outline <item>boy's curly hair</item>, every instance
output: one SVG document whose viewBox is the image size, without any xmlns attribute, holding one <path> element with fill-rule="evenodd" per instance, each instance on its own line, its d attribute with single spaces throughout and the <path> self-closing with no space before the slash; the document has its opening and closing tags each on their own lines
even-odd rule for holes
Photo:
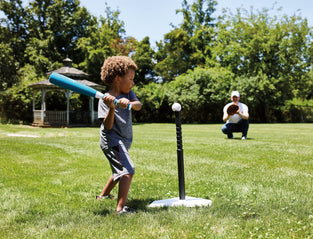
<svg viewBox="0 0 313 239">
<path fill-rule="evenodd" d="M 137 70 L 137 66 L 129 57 L 125 56 L 114 56 L 106 59 L 101 69 L 101 80 L 107 84 L 108 85 L 112 85 L 113 81 L 114 80 L 116 76 L 124 76 L 127 72 L 130 69 Z"/>
</svg>

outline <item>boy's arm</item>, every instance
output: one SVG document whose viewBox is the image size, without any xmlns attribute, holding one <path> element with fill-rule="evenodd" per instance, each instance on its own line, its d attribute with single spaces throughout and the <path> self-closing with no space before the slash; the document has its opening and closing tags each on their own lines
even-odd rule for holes
<svg viewBox="0 0 313 239">
<path fill-rule="evenodd" d="M 130 105 L 131 103 L 131 109 L 137 111 L 141 110 L 142 106 L 141 102 L 136 97 L 131 100 L 131 101 L 126 98 L 119 99 L 119 107 L 126 109 L 129 103 Z"/>
<path fill-rule="evenodd" d="M 105 119 L 104 117 L 103 124 L 105 128 L 105 129 L 109 130 L 113 128 L 114 120 L 114 118 L 115 106 L 113 110 L 113 108 L 109 108 L 108 113 L 106 117 Z"/>
<path fill-rule="evenodd" d="M 108 113 L 106 117 L 105 119 L 104 117 L 103 124 L 105 128 L 105 129 L 109 130 L 113 128 L 114 120 L 114 118 L 115 106 L 113 110 L 113 108 L 109 108 Z"/>
<path fill-rule="evenodd" d="M 136 111 L 137 111 L 141 110 L 142 106 L 141 102 L 136 98 L 132 101 L 131 100 L 132 109 Z"/>
<path fill-rule="evenodd" d="M 106 95 L 103 99 L 104 103 L 109 107 L 108 112 L 106 116 L 103 121 L 103 126 L 104 124 L 105 129 L 109 130 L 113 128 L 114 120 L 114 116 L 116 105 L 115 107 L 114 101 L 115 97 L 108 95 Z"/>
</svg>

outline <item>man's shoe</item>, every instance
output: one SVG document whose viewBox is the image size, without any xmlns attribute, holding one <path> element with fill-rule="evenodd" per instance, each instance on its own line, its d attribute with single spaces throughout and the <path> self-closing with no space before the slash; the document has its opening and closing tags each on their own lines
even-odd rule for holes
<svg viewBox="0 0 313 239">
<path fill-rule="evenodd" d="M 246 140 L 246 137 L 244 136 L 243 135 L 242 140 Z"/>
</svg>

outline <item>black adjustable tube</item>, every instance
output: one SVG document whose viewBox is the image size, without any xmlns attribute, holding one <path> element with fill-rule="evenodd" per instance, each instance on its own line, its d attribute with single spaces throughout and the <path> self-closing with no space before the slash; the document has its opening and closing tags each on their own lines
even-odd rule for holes
<svg viewBox="0 0 313 239">
<path fill-rule="evenodd" d="M 185 188 L 184 169 L 183 150 L 182 141 L 181 122 L 180 115 L 180 111 L 176 111 L 175 113 L 176 119 L 176 126 L 177 144 L 177 153 L 178 171 L 179 189 L 179 199 L 181 200 L 185 200 Z"/>
</svg>

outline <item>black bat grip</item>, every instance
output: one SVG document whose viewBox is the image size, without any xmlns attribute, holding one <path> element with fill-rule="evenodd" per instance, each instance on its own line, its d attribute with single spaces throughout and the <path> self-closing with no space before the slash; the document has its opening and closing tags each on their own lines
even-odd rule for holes
<svg viewBox="0 0 313 239">
<path fill-rule="evenodd" d="M 178 169 L 179 189 L 179 196 L 180 200 L 185 200 L 185 188 L 184 169 L 183 150 L 182 140 L 181 121 L 180 115 L 180 111 L 176 111 L 175 113 L 176 119 L 176 126 L 177 146 L 177 155 Z"/>
</svg>

